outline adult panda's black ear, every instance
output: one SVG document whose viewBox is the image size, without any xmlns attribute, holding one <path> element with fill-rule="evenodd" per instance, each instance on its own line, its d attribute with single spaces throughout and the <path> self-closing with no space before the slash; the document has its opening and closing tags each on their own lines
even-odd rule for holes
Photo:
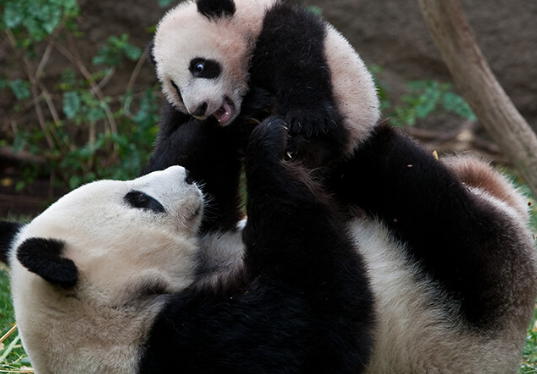
<svg viewBox="0 0 537 374">
<path fill-rule="evenodd" d="M 17 249 L 17 258 L 22 265 L 32 272 L 40 276 L 47 281 L 53 284 L 58 285 L 64 288 L 70 288 L 74 286 L 78 279 L 78 269 L 72 260 L 61 256 L 66 243 L 61 241 L 52 239 L 36 238 L 30 238 L 23 242 Z"/>
<path fill-rule="evenodd" d="M 210 19 L 216 18 L 229 17 L 233 16 L 236 9 L 235 4 L 233 0 L 197 0 L 196 2 L 199 13 Z"/>
<path fill-rule="evenodd" d="M 154 66 L 156 66 L 156 61 L 154 53 L 154 41 L 152 41 L 147 45 L 146 50 L 146 54 L 148 58 L 149 58 L 153 65 Z"/>
<path fill-rule="evenodd" d="M 24 225 L 14 222 L 0 221 L 0 261 L 8 265 L 8 254 L 10 250 L 13 241 L 16 235 Z"/>
</svg>

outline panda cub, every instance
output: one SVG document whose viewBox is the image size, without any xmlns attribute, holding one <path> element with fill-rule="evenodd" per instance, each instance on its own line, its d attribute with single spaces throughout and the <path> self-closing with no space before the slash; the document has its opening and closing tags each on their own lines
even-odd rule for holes
<svg viewBox="0 0 537 374">
<path fill-rule="evenodd" d="M 159 23 L 150 51 L 167 103 L 156 148 L 166 148 L 178 124 L 194 119 L 202 126 L 213 123 L 223 126 L 247 126 L 251 119 L 260 121 L 269 114 L 283 116 L 289 128 L 288 156 L 298 153 L 302 161 L 316 167 L 348 155 L 366 136 L 379 119 L 379 104 L 373 79 L 362 60 L 345 38 L 330 25 L 306 9 L 282 0 L 198 0 L 183 2 L 168 12 Z M 163 157 L 153 160 L 154 170 L 178 163 L 176 159 Z M 167 152 L 155 152 L 162 155 Z"/>
<path fill-rule="evenodd" d="M 81 187 L 63 197 L 27 225 L 0 222 L 0 257 L 10 264 L 13 300 L 23 344 L 37 373 L 43 374 L 134 373 L 361 373 L 370 356 L 374 321 L 372 315 L 373 302 L 362 262 L 345 228 L 343 217 L 305 170 L 285 160 L 287 130 L 281 119 L 273 118 L 259 125 L 252 134 L 246 157 L 248 221 L 240 232 L 220 233 L 223 241 L 240 243 L 236 253 L 241 253 L 240 265 L 231 273 L 216 279 L 198 280 L 199 268 L 206 257 L 199 241 L 200 224 L 206 215 L 204 197 L 185 168 L 176 165 L 129 181 L 99 181 Z"/>
</svg>

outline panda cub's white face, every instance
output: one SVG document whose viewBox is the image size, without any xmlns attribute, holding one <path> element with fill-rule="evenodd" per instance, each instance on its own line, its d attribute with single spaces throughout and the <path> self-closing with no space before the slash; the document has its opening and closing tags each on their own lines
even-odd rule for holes
<svg viewBox="0 0 537 374">
<path fill-rule="evenodd" d="M 193 284 L 199 248 L 197 236 L 203 210 L 203 196 L 183 167 L 173 166 L 165 170 L 152 173 L 131 181 L 99 181 L 85 185 L 64 196 L 22 229 L 12 246 L 10 257 L 12 292 L 16 316 L 24 345 L 36 370 L 45 373 L 68 373 L 133 372 L 140 343 L 166 295 L 180 291 Z M 71 277 L 68 283 L 61 281 L 66 271 Z M 100 346 L 87 349 L 90 342 L 100 342 Z"/>
<path fill-rule="evenodd" d="M 233 16 L 210 19 L 199 13 L 194 2 L 185 2 L 170 10 L 160 22 L 157 28 L 152 52 L 159 80 L 167 100 L 178 110 L 202 120 L 214 116 L 221 125 L 229 125 L 240 113 L 243 98 L 248 89 L 248 67 L 255 44 L 255 40 L 260 29 L 264 8 L 257 4 L 260 0 L 249 0 L 238 4 L 237 11 Z M 273 1 L 261 0 L 269 3 Z"/>
</svg>

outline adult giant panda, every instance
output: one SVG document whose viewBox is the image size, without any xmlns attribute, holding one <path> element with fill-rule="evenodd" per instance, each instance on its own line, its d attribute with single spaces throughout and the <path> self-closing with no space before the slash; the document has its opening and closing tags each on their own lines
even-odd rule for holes
<svg viewBox="0 0 537 374">
<path fill-rule="evenodd" d="M 534 241 L 528 226 L 527 206 L 523 197 L 508 180 L 482 161 L 466 157 L 455 157 L 439 161 L 395 129 L 377 123 L 378 109 L 374 87 L 358 57 L 332 28 L 311 15 L 281 1 L 263 0 L 257 1 L 199 0 L 182 4 L 168 13 L 159 25 L 153 50 L 158 75 L 169 103 L 162 122 L 157 143 L 147 170 L 153 171 L 179 163 L 191 170 L 194 179 L 203 182 L 204 192 L 212 197 L 211 213 L 202 224 L 202 239 L 210 247 L 219 242 L 227 250 L 210 252 L 216 266 L 206 268 L 224 272 L 242 255 L 235 245 L 218 239 L 237 230 L 236 223 L 242 216 L 238 191 L 241 163 L 241 150 L 249 131 L 245 117 L 262 115 L 260 93 L 267 91 L 275 102 L 269 111 L 283 116 L 290 127 L 290 142 L 306 140 L 297 159 L 308 166 L 324 167 L 331 156 L 335 160 L 323 178 L 324 187 L 347 213 L 347 227 L 353 237 L 358 252 L 365 258 L 375 300 L 374 349 L 366 373 L 515 373 L 537 293 L 537 274 Z M 348 70 L 341 67 L 351 57 Z M 353 84 L 344 87 L 345 78 Z"/>
<path fill-rule="evenodd" d="M 215 122 L 222 126 L 246 122 L 251 118 L 261 120 L 269 113 L 284 117 L 292 135 L 288 150 L 290 156 L 299 151 L 302 160 L 316 166 L 326 164 L 350 153 L 366 136 L 379 119 L 379 103 L 372 77 L 361 59 L 344 37 L 330 25 L 306 9 L 281 0 L 197 0 L 183 2 L 168 12 L 158 24 L 151 51 L 152 57 L 167 103 L 162 122 L 158 145 L 176 125 L 194 117 L 202 125 Z M 316 141 L 322 142 L 318 150 L 314 145 Z M 163 160 L 156 167 L 162 168 Z"/>
<path fill-rule="evenodd" d="M 478 373 L 515 374 L 518 369 L 527 328 L 532 317 L 537 290 L 537 270 L 534 238 L 529 230 L 528 202 L 508 180 L 483 161 L 467 156 L 453 156 L 440 161 L 398 130 L 380 123 L 349 159 L 339 163 L 323 181 L 325 190 L 346 213 L 345 227 L 350 233 L 357 252 L 364 258 L 374 299 L 373 352 L 364 372 L 369 374 L 414 373 Z M 205 247 L 217 249 L 206 251 L 205 268 L 200 268 L 197 276 L 210 282 L 220 274 L 228 274 L 241 265 L 242 247 L 226 239 L 240 231 L 235 225 L 241 216 L 241 202 L 236 190 L 240 169 L 235 167 L 236 155 L 232 142 L 221 135 L 226 132 L 219 126 L 201 126 L 193 120 L 176 127 L 173 153 L 183 164 L 197 166 L 191 173 L 207 182 L 203 189 L 212 194 L 211 214 L 205 215 L 201 237 Z M 297 195 L 297 209 L 303 203 Z M 297 234 L 309 227 L 302 225 Z M 275 222 L 286 217 L 274 217 Z M 313 220 L 326 218 L 317 215 Z"/>
<path fill-rule="evenodd" d="M 222 233 L 225 244 L 235 243 L 233 264 L 214 256 L 225 251 L 215 239 L 210 247 L 199 241 L 198 228 L 205 213 L 202 194 L 183 167 L 175 166 L 129 181 L 101 181 L 86 185 L 66 195 L 26 226 L 5 222 L 0 223 L 0 252 L 10 265 L 13 300 L 22 340 L 37 374 L 142 373 L 353 373 L 362 373 L 371 353 L 373 325 L 372 298 L 362 261 L 346 231 L 343 217 L 305 170 L 284 160 L 287 132 L 282 120 L 272 119 L 260 124 L 253 132 L 246 163 L 248 182 L 248 220 L 241 232 Z"/>
</svg>

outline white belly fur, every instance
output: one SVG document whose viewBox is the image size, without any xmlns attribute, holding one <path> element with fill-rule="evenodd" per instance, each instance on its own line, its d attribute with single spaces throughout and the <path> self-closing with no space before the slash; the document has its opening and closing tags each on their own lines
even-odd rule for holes
<svg viewBox="0 0 537 374">
<path fill-rule="evenodd" d="M 457 305 L 443 295 L 435 294 L 434 283 L 426 281 L 418 282 L 415 276 L 420 270 L 417 265 L 408 263 L 404 257 L 404 247 L 393 239 L 387 229 L 377 221 L 368 219 L 357 219 L 350 224 L 350 231 L 368 266 L 368 273 L 376 300 L 376 313 L 377 317 L 376 344 L 367 372 L 371 374 L 420 373 L 493 373 L 504 374 L 513 373 L 519 359 L 519 339 L 510 338 L 508 331 L 497 333 L 494 337 L 485 336 L 486 331 L 480 336 L 465 329 L 457 315 Z"/>
</svg>

